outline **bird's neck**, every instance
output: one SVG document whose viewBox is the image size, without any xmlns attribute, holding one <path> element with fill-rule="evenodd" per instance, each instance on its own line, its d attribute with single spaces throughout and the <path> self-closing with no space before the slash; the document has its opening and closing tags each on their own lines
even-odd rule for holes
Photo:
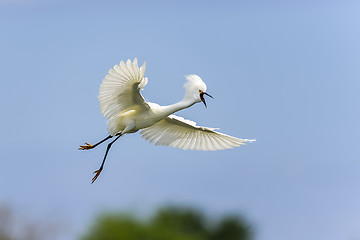
<svg viewBox="0 0 360 240">
<path fill-rule="evenodd" d="M 170 105 L 166 106 L 162 106 L 162 111 L 165 116 L 168 116 L 178 111 L 189 107 L 196 103 L 195 101 L 192 101 L 184 98 L 183 100 L 177 103 Z"/>
</svg>

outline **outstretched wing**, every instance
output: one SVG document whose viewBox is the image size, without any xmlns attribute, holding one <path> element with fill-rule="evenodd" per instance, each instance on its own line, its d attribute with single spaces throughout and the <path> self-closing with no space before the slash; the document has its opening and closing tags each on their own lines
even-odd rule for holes
<svg viewBox="0 0 360 240">
<path fill-rule="evenodd" d="M 109 119 L 117 115 L 126 109 L 127 109 L 136 105 L 146 109 L 150 108 L 140 93 L 140 90 L 147 84 L 148 80 L 144 75 L 146 63 L 144 62 L 142 66 L 139 68 L 137 63 L 137 59 L 135 58 L 132 64 L 131 60 L 127 60 L 126 65 L 122 60 L 119 65 L 115 65 L 113 69 L 110 69 L 100 86 L 99 92 L 98 99 L 100 103 L 100 108 L 102 113 L 105 117 Z"/>
<path fill-rule="evenodd" d="M 197 126 L 195 122 L 173 115 L 171 115 L 150 127 L 146 128 L 141 131 L 141 135 L 147 140 L 158 145 L 164 145 L 187 150 L 195 150 L 212 151 L 232 148 L 234 147 L 243 145 L 247 142 L 251 142 L 256 140 L 241 139 L 217 132 L 212 128 Z"/>
</svg>

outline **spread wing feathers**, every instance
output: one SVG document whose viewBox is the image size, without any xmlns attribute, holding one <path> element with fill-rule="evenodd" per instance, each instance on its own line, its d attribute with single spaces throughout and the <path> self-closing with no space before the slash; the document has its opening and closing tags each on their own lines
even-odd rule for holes
<svg viewBox="0 0 360 240">
<path fill-rule="evenodd" d="M 247 142 L 251 142 L 256 140 L 241 139 L 217 132 L 212 128 L 197 126 L 195 122 L 173 115 L 171 115 L 150 127 L 146 128 L 141 131 L 141 135 L 147 140 L 158 145 L 164 145 L 187 150 L 195 150 L 212 151 L 232 148 L 234 147 L 243 145 Z"/>
<path fill-rule="evenodd" d="M 147 78 L 144 78 L 146 63 L 144 62 L 142 66 L 139 68 L 137 63 L 137 59 L 135 58 L 132 64 L 131 60 L 127 60 L 126 64 L 121 60 L 120 65 L 116 65 L 108 72 L 100 86 L 98 98 L 100 103 L 100 108 L 102 113 L 105 117 L 109 119 L 119 114 L 123 111 L 132 106 L 137 105 L 143 108 L 148 109 L 149 107 L 140 93 L 140 90 L 147 84 L 148 80 Z"/>
</svg>

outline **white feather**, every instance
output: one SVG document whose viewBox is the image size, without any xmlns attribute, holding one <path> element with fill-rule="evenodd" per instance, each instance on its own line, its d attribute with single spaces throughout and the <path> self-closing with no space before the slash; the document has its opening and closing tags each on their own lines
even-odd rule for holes
<svg viewBox="0 0 360 240">
<path fill-rule="evenodd" d="M 106 118 L 110 119 L 119 115 L 123 111 L 135 105 L 137 105 L 145 109 L 149 109 L 149 107 L 142 96 L 139 91 L 147 84 L 147 78 L 144 78 L 145 64 L 139 69 L 137 63 L 137 59 L 135 58 L 132 64 L 129 59 L 125 64 L 122 60 L 119 65 L 115 65 L 113 69 L 110 69 L 108 73 L 100 86 L 98 98 L 100 103 L 100 108 L 102 113 Z"/>
<path fill-rule="evenodd" d="M 151 126 L 142 130 L 141 133 L 142 137 L 151 142 L 153 142 L 157 145 L 165 145 L 186 150 L 190 149 L 195 150 L 212 151 L 231 148 L 243 145 L 247 142 L 251 142 L 256 140 L 241 139 L 217 132 L 210 128 L 198 126 L 194 122 L 175 115 L 170 115 L 170 116 Z"/>
</svg>

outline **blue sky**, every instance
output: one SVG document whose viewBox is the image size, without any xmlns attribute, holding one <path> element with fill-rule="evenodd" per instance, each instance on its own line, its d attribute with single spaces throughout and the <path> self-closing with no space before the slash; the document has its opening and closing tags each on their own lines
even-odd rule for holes
<svg viewBox="0 0 360 240">
<path fill-rule="evenodd" d="M 257 240 L 302 239 L 360 239 L 359 141 L 360 37 L 360 4 L 354 1 L 233 1 L 214 3 L 206 1 L 191 2 L 139 1 L 130 3 L 126 1 L 18 1 L 0 1 L 0 24 L 1 28 L 0 49 L 1 78 L 0 99 L 2 105 L 1 134 L 1 147 L 0 202 L 9 204 L 20 211 L 37 218 L 58 219 L 70 225 L 67 238 L 74 238 L 85 230 L 96 214 L 104 210 L 134 211 L 140 214 L 149 214 L 162 204 L 175 203 L 199 206 L 213 215 L 232 212 L 243 214 L 254 224 Z M 102 174 L 95 184 L 90 184 L 92 172 L 99 167 L 106 145 L 87 152 L 78 151 L 77 146 L 86 142 L 96 142 L 107 135 L 105 118 L 101 115 L 97 98 L 99 85 L 109 69 L 122 60 L 136 57 L 140 63 L 147 61 L 146 75 L 150 80 L 143 93 L 146 99 L 164 105 L 181 100 L 184 93 L 184 75 L 195 73 L 202 77 L 214 99 L 207 99 L 208 108 L 198 104 L 177 114 L 204 126 L 219 127 L 224 133 L 243 138 L 256 138 L 258 142 L 236 149 L 214 152 L 186 151 L 149 144 L 138 133 L 124 137 L 113 146 Z"/>
</svg>

